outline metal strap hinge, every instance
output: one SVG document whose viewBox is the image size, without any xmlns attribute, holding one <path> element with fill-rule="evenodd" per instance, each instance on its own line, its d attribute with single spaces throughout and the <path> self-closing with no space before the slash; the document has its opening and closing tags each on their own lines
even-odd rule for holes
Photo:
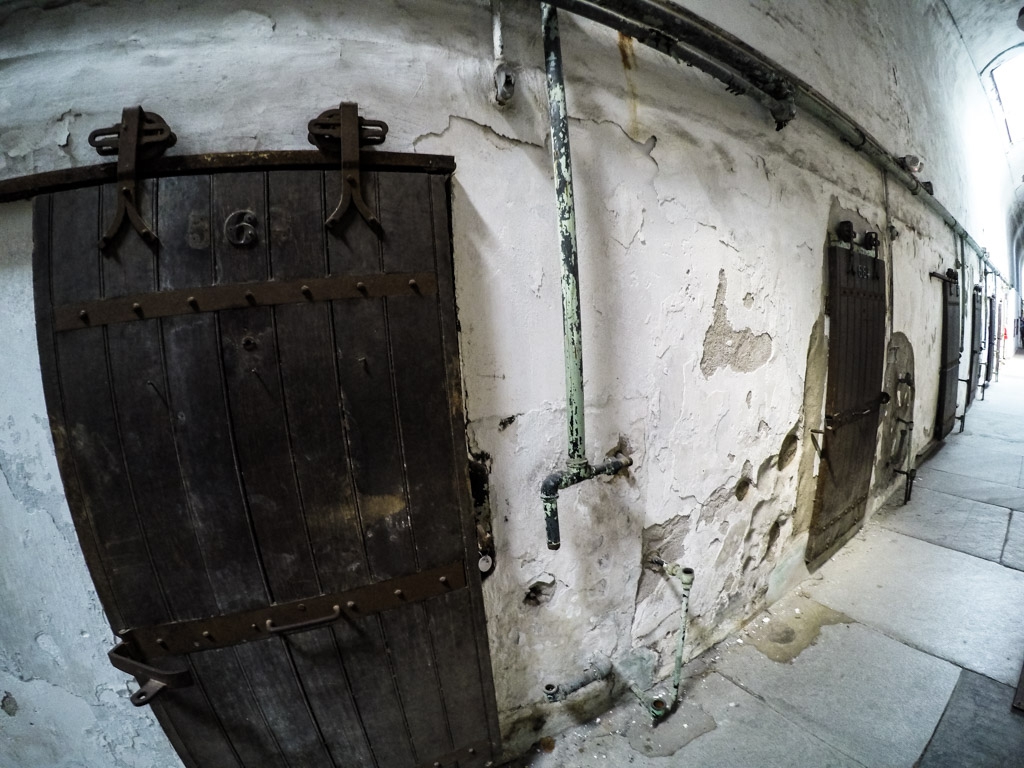
<svg viewBox="0 0 1024 768">
<path fill-rule="evenodd" d="M 152 244 L 158 242 L 158 238 L 141 216 L 137 207 L 137 183 L 140 162 L 155 159 L 176 143 L 176 136 L 159 114 L 144 112 L 141 106 L 124 108 L 120 123 L 107 128 L 93 130 L 88 137 L 89 144 L 94 147 L 101 156 L 117 155 L 117 208 L 113 219 L 99 241 L 100 249 L 106 249 L 121 228 L 126 217 L 145 242 Z"/>
<path fill-rule="evenodd" d="M 383 231 L 379 220 L 368 206 L 363 196 L 360 175 L 360 146 L 381 144 L 385 141 L 388 130 L 387 124 L 382 121 L 365 119 L 358 115 L 357 103 L 342 102 L 338 108 L 325 111 L 308 123 L 308 141 L 330 157 L 340 154 L 340 161 L 342 196 L 336 208 L 324 223 L 331 230 L 339 223 L 348 209 L 354 205 L 362 218 L 378 237 L 382 237 Z"/>
<path fill-rule="evenodd" d="M 149 666 L 156 659 L 218 649 L 325 626 L 340 620 L 350 621 L 448 594 L 467 586 L 465 566 L 462 560 L 415 574 L 395 578 L 346 591 L 219 616 L 121 630 L 118 634 L 121 641 L 108 655 L 114 667 L 147 681 L 132 699 L 136 707 L 145 704 L 165 688 L 183 687 L 192 684 L 187 671 L 170 671 Z"/>
</svg>

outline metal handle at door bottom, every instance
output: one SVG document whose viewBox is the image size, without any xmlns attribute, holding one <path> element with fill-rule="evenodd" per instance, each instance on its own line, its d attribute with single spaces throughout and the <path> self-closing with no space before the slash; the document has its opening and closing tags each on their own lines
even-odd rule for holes
<svg viewBox="0 0 1024 768">
<path fill-rule="evenodd" d="M 267 631 L 273 633 L 277 633 L 314 627 L 323 624 L 332 622 L 340 618 L 341 612 L 340 605 L 336 604 L 332 606 L 332 611 L 327 615 L 289 624 L 279 625 L 274 624 L 273 618 L 268 618 L 265 623 Z"/>
<path fill-rule="evenodd" d="M 140 707 L 150 703 L 154 698 L 166 688 L 179 688 L 191 686 L 194 682 L 189 668 L 173 670 L 159 668 L 143 663 L 132 657 L 130 647 L 120 641 L 108 654 L 108 659 L 115 668 L 139 679 L 141 684 L 140 689 L 132 694 L 129 699 L 134 706 Z"/>
</svg>

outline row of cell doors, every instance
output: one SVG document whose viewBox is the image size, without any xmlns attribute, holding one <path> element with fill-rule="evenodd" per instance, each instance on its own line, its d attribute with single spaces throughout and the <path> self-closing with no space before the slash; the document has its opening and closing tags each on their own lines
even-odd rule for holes
<svg viewBox="0 0 1024 768">
<path fill-rule="evenodd" d="M 814 568 L 834 553 L 859 527 L 864 518 L 875 460 L 880 415 L 893 393 L 882 391 L 885 356 L 887 311 L 885 265 L 877 250 L 833 237 L 827 253 L 829 335 L 824 425 L 813 440 L 821 458 L 805 560 Z M 961 402 L 963 419 L 975 396 L 997 376 L 1001 350 L 1002 309 L 994 296 L 984 297 L 981 285 L 971 289 L 971 328 L 968 378 L 960 380 L 963 298 L 957 273 L 952 269 L 944 275 L 932 273 L 941 286 L 941 336 L 938 375 L 939 387 L 934 426 L 934 439 L 941 440 L 953 430 Z M 892 383 L 913 389 L 913 370 L 909 370 Z M 962 402 L 958 396 L 963 382 L 967 393 Z"/>
</svg>

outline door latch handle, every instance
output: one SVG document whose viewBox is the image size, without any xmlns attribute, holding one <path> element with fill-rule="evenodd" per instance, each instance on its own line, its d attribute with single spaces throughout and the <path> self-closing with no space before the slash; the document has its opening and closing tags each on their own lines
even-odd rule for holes
<svg viewBox="0 0 1024 768">
<path fill-rule="evenodd" d="M 329 614 L 290 624 L 276 625 L 271 617 L 266 620 L 265 625 L 268 632 L 275 633 L 282 633 L 288 631 L 310 628 L 335 621 L 341 616 L 341 610 L 340 605 L 334 604 Z"/>
<path fill-rule="evenodd" d="M 134 676 L 140 680 L 141 688 L 130 696 L 130 701 L 134 706 L 141 707 L 149 703 L 166 688 L 181 688 L 193 685 L 194 681 L 188 668 L 173 670 L 162 669 L 144 663 L 132 657 L 130 647 L 123 642 L 119 642 L 108 654 L 109 661 L 116 669 Z"/>
</svg>

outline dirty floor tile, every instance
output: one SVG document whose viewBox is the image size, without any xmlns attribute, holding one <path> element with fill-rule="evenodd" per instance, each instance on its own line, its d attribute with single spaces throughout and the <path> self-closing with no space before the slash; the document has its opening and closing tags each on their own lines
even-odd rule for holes
<svg viewBox="0 0 1024 768">
<path fill-rule="evenodd" d="M 570 730 L 549 743 L 550 752 L 537 751 L 523 765 L 532 768 L 594 768 L 599 765 L 614 768 L 676 768 L 680 766 L 698 766 L 702 768 L 862 768 L 861 764 L 815 737 L 718 674 L 710 673 L 703 677 L 691 679 L 683 694 L 680 708 L 654 729 L 637 702 L 625 700 L 610 714 L 593 723 Z"/>
<path fill-rule="evenodd" d="M 809 580 L 801 587 L 811 598 L 910 645 L 1007 684 L 1016 684 L 1024 656 L 1024 573 L 871 525 L 819 570 L 817 578 Z"/>
<path fill-rule="evenodd" d="M 743 644 L 733 643 L 715 665 L 721 674 L 762 699 L 771 708 L 865 766 L 881 768 L 911 768 L 929 741 L 961 672 L 956 666 L 900 643 L 837 613 L 816 611 L 808 600 L 799 614 L 764 616 L 753 621 Z M 819 628 L 815 614 L 826 617 L 829 623 Z"/>
<path fill-rule="evenodd" d="M 1015 688 L 1001 684 L 983 676 L 964 670 L 938 727 L 919 764 L 920 768 L 1009 768 L 1024 763 L 1024 714 L 1010 708 Z"/>
</svg>

